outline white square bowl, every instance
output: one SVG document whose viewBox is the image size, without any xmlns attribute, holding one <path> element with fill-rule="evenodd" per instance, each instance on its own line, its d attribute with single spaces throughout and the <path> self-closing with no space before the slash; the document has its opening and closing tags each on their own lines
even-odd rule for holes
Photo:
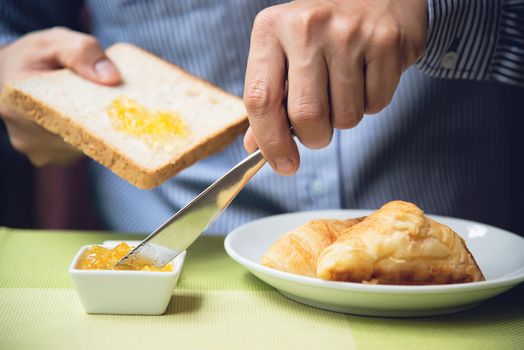
<svg viewBox="0 0 524 350">
<path fill-rule="evenodd" d="M 85 250 L 94 245 L 86 245 L 81 248 L 75 256 L 70 266 L 69 270 L 74 286 L 78 293 L 82 306 L 87 313 L 94 314 L 124 314 L 147 315 L 162 315 L 166 310 L 179 277 L 185 260 L 186 252 L 182 252 L 172 261 L 173 271 L 169 272 L 136 271 L 120 270 L 83 270 L 75 268 Z M 122 241 L 105 241 L 102 246 L 108 248 L 113 248 Z M 125 241 L 131 246 L 136 246 L 139 241 Z"/>
</svg>

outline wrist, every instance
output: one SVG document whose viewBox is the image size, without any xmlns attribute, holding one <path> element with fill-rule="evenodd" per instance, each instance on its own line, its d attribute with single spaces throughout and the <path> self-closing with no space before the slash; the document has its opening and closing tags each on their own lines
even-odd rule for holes
<svg viewBox="0 0 524 350">
<path fill-rule="evenodd" d="M 402 40 L 403 56 L 403 62 L 402 67 L 405 69 L 420 60 L 425 54 L 427 48 L 428 28 L 428 0 L 403 0 L 401 1 L 396 1 L 396 5 L 394 11 L 397 20 L 403 34 Z"/>
</svg>

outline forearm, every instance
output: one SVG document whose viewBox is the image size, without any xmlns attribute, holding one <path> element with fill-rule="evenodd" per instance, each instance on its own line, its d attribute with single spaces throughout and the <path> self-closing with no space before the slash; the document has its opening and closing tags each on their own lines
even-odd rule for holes
<svg viewBox="0 0 524 350">
<path fill-rule="evenodd" d="M 419 68 L 425 73 L 433 77 L 493 81 L 524 86 L 524 0 L 428 0 L 428 41 L 426 53 L 418 63 Z"/>
</svg>

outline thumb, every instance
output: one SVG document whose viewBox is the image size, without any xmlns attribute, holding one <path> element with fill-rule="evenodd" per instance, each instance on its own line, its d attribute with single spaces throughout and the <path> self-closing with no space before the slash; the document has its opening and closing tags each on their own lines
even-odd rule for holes
<svg viewBox="0 0 524 350">
<path fill-rule="evenodd" d="M 244 141 L 244 147 L 248 153 L 252 153 L 258 149 L 258 145 L 253 131 L 250 126 L 245 133 L 243 143 Z"/>
<path fill-rule="evenodd" d="M 95 74 L 97 78 L 100 83 L 109 85 L 113 85 L 120 82 L 121 78 L 120 74 L 116 66 L 104 55 L 104 56 L 97 61 L 93 66 Z"/>
<path fill-rule="evenodd" d="M 103 50 L 95 38 L 92 36 L 72 31 L 67 29 L 56 31 L 53 34 L 62 38 L 55 38 L 55 43 L 62 43 L 55 49 L 56 58 L 59 64 L 74 71 L 81 76 L 99 84 L 108 85 L 115 85 L 121 81 L 120 73 L 118 69 L 105 54 Z"/>
</svg>

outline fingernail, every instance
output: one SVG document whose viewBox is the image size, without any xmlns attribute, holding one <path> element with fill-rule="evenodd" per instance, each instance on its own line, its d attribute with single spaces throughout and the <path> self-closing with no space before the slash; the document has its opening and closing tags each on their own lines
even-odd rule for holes
<svg viewBox="0 0 524 350">
<path fill-rule="evenodd" d="M 95 70 L 97 74 L 102 80 L 106 81 L 110 80 L 114 80 L 118 73 L 115 66 L 107 59 L 102 59 L 96 63 L 94 67 Z"/>
<path fill-rule="evenodd" d="M 276 167 L 278 172 L 284 175 L 291 175 L 293 172 L 295 168 L 294 163 L 290 158 L 279 158 L 275 161 L 275 165 Z"/>
</svg>

